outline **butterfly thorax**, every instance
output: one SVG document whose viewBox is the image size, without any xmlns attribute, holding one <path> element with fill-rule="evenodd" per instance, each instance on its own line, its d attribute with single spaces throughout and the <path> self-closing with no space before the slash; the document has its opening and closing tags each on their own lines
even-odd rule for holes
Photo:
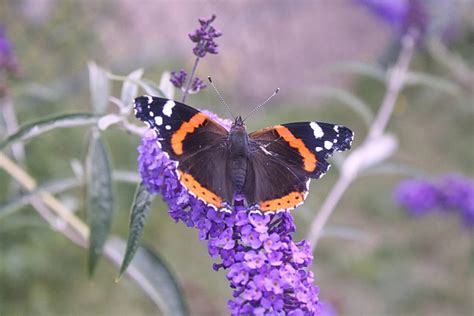
<svg viewBox="0 0 474 316">
<path fill-rule="evenodd" d="M 230 174 L 234 190 L 234 192 L 241 193 L 245 183 L 249 152 L 249 139 L 242 119 L 239 115 L 236 119 L 230 130 L 227 143 L 229 152 L 228 166 L 227 166 L 229 175 Z"/>
</svg>

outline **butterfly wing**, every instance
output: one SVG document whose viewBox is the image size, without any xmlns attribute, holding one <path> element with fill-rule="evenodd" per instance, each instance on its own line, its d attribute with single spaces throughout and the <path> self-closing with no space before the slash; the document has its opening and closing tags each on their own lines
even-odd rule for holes
<svg viewBox="0 0 474 316">
<path fill-rule="evenodd" d="M 176 162 L 179 181 L 189 192 L 209 205 L 218 208 L 225 208 L 227 203 L 231 202 L 232 192 L 226 184 L 226 178 L 225 174 L 227 157 L 227 151 L 225 145 L 225 140 L 228 134 L 227 130 L 205 114 L 185 104 L 163 98 L 148 96 L 142 96 L 135 99 L 134 107 L 136 117 L 143 121 L 158 134 L 158 142 L 163 151 L 167 153 L 171 159 Z"/>
<path fill-rule="evenodd" d="M 353 132 L 344 126 L 317 122 L 301 122 L 284 124 L 260 130 L 250 134 L 251 144 L 251 153 L 249 161 L 248 180 L 243 190 L 249 203 L 258 207 L 262 211 L 290 210 L 301 204 L 306 196 L 309 188 L 309 179 L 314 178 L 320 178 L 327 172 L 330 166 L 326 160 L 336 151 L 342 151 L 350 149 L 353 138 Z"/>
</svg>

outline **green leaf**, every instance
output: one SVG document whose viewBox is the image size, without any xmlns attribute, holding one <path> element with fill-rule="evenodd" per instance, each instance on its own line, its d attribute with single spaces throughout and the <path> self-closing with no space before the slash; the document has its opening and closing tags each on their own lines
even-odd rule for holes
<svg viewBox="0 0 474 316">
<path fill-rule="evenodd" d="M 96 113 L 102 114 L 106 112 L 110 92 L 108 75 L 106 71 L 93 62 L 88 62 L 89 74 L 89 79 L 91 98 L 92 105 Z"/>
<path fill-rule="evenodd" d="M 174 99 L 175 89 L 174 85 L 172 84 L 170 80 L 171 76 L 171 72 L 166 71 L 164 72 L 163 72 L 161 77 L 159 87 L 161 91 L 162 91 L 166 98 L 170 99 Z"/>
<path fill-rule="evenodd" d="M 373 119 L 374 115 L 370 107 L 363 101 L 359 98 L 353 94 L 349 92 L 342 89 L 330 87 L 317 87 L 311 90 L 312 93 L 316 93 L 317 96 L 323 97 L 332 98 L 337 100 L 348 107 L 356 113 L 360 115 L 366 125 L 370 126 Z"/>
<path fill-rule="evenodd" d="M 374 238 L 370 234 L 360 229 L 348 226 L 342 225 L 328 225 L 323 229 L 322 236 L 327 237 L 335 237 L 349 240 L 354 241 L 358 241 L 369 242 Z"/>
<path fill-rule="evenodd" d="M 58 179 L 39 185 L 36 190 L 14 197 L 10 200 L 0 205 L 0 221 L 16 211 L 30 204 L 31 199 L 40 193 L 45 191 L 55 195 L 78 187 L 83 184 L 80 178 L 65 178 L 63 179 Z M 134 184 L 141 182 L 140 176 L 135 172 L 123 170 L 114 170 L 112 174 L 112 179 L 115 181 Z"/>
<path fill-rule="evenodd" d="M 46 132 L 59 128 L 67 128 L 88 125 L 96 124 L 99 118 L 99 117 L 91 113 L 76 113 L 72 114 L 66 114 L 44 119 L 26 124 L 20 127 L 18 131 L 8 137 L 0 143 L 0 150 L 1 150 L 10 144 L 17 141 L 25 141 L 40 135 Z"/>
<path fill-rule="evenodd" d="M 104 245 L 110 230 L 113 212 L 113 203 L 112 184 L 110 166 L 106 149 L 98 131 L 94 129 L 90 142 L 86 159 L 85 173 L 86 185 L 86 194 L 88 222 L 90 227 L 89 246 L 88 271 L 91 277 L 102 253 Z"/>
<path fill-rule="evenodd" d="M 145 187 L 142 181 L 137 187 L 133 203 L 132 204 L 130 221 L 129 226 L 129 234 L 125 254 L 120 270 L 119 275 L 119 279 L 127 268 L 134 256 L 139 247 L 140 243 L 141 236 L 143 231 L 145 222 L 149 214 L 150 206 L 153 199 L 153 195 L 148 192 Z"/>
<path fill-rule="evenodd" d="M 329 67 L 329 70 L 346 72 L 358 75 L 369 77 L 382 82 L 386 82 L 386 74 L 384 70 L 374 65 L 357 62 L 342 62 L 340 63 L 334 64 Z"/>
<path fill-rule="evenodd" d="M 153 96 L 157 96 L 166 98 L 166 94 L 161 90 L 159 86 L 158 86 L 153 82 L 149 80 L 143 79 L 141 80 L 138 81 L 138 82 L 142 89 L 144 89 L 146 93 Z"/>
<path fill-rule="evenodd" d="M 429 88 L 455 96 L 461 94 L 461 88 L 454 83 L 444 78 L 424 73 L 414 72 L 407 72 L 405 80 L 405 85 L 409 86 L 418 85 L 425 86 Z"/>
<path fill-rule="evenodd" d="M 402 175 L 406 176 L 423 178 L 428 176 L 425 172 L 413 166 L 407 164 L 388 162 L 383 162 L 385 163 L 380 163 L 362 171 L 360 174 L 361 176 L 368 175 Z"/>
<path fill-rule="evenodd" d="M 22 194 L 18 196 L 13 198 L 5 203 L 0 205 L 0 220 L 27 205 L 30 203 L 31 199 L 41 192 L 46 191 L 52 194 L 63 192 L 76 187 L 80 185 L 79 179 L 75 178 L 66 178 L 64 179 L 60 179 L 38 186 L 34 191 Z"/>
<path fill-rule="evenodd" d="M 134 259 L 127 270 L 127 274 L 138 283 L 140 287 L 144 290 L 153 302 L 160 308 L 161 312 L 165 315 L 182 316 L 189 315 L 183 294 L 177 282 L 176 278 L 161 258 L 155 252 L 148 248 L 141 246 L 137 251 Z M 116 255 L 123 255 L 126 246 L 124 241 L 117 238 L 113 238 L 106 245 L 120 254 Z"/>
<path fill-rule="evenodd" d="M 127 110 L 130 110 L 132 107 L 132 103 L 138 92 L 138 86 L 136 81 L 140 79 L 144 73 L 143 69 L 137 69 L 129 74 L 127 77 L 127 80 L 124 81 L 122 87 L 121 95 L 121 99 L 122 103 Z"/>
</svg>

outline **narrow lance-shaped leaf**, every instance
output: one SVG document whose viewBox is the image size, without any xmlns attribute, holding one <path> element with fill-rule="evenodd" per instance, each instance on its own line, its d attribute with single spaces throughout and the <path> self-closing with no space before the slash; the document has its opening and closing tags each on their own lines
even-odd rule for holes
<svg viewBox="0 0 474 316">
<path fill-rule="evenodd" d="M 461 88 L 454 83 L 444 78 L 424 73 L 414 72 L 408 72 L 406 76 L 405 83 L 406 86 L 415 85 L 420 85 L 428 87 L 438 91 L 453 95 L 455 96 L 461 93 Z"/>
<path fill-rule="evenodd" d="M 143 79 L 142 79 L 138 81 L 139 84 L 142 89 L 145 90 L 146 94 L 152 95 L 153 96 L 157 96 L 166 98 L 166 94 L 162 91 L 160 87 L 158 86 L 153 82 L 149 80 Z"/>
<path fill-rule="evenodd" d="M 123 105 L 125 109 L 125 111 L 129 111 L 132 107 L 132 103 L 138 92 L 138 86 L 136 82 L 138 80 L 142 77 L 143 73 L 143 69 L 137 69 L 129 74 L 126 78 L 128 79 L 123 82 L 121 93 L 121 100 Z"/>
<path fill-rule="evenodd" d="M 21 194 L 2 204 L 0 204 L 0 220 L 25 206 L 29 204 L 32 198 L 36 197 L 40 193 L 45 191 L 52 194 L 56 194 L 78 187 L 81 183 L 79 179 L 75 178 L 65 178 L 63 179 L 57 179 L 44 184 L 40 185 L 33 191 Z"/>
<path fill-rule="evenodd" d="M 120 270 L 119 277 L 120 278 L 124 271 L 125 271 L 132 260 L 138 248 L 139 248 L 141 236 L 143 231 L 145 222 L 149 214 L 150 205 L 153 199 L 153 195 L 148 192 L 145 187 L 143 183 L 140 183 L 137 188 L 131 210 L 131 214 L 129 226 L 129 234 L 125 253 Z"/>
<path fill-rule="evenodd" d="M 372 78 L 382 82 L 386 82 L 386 74 L 384 70 L 374 65 L 357 62 L 340 62 L 342 63 L 337 63 L 329 66 L 329 69 L 336 71 L 342 71 Z"/>
<path fill-rule="evenodd" d="M 331 87 L 318 87 L 310 90 L 318 96 L 324 97 L 333 98 L 339 101 L 344 105 L 345 105 L 355 112 L 360 115 L 360 116 L 368 127 L 372 123 L 374 115 L 372 111 L 368 105 L 358 97 L 351 93 L 342 89 Z"/>
<path fill-rule="evenodd" d="M 105 146 L 98 131 L 94 129 L 90 142 L 86 159 L 86 165 L 85 169 L 86 181 L 87 216 L 90 229 L 89 244 L 88 273 L 92 275 L 103 250 L 104 245 L 110 230 L 113 212 L 113 203 L 112 184 L 110 166 Z"/>
<path fill-rule="evenodd" d="M 73 114 L 66 114 L 44 119 L 26 124 L 20 127 L 18 131 L 8 137 L 0 143 L 0 151 L 10 144 L 19 141 L 25 141 L 31 139 L 44 133 L 59 128 L 67 128 L 88 125 L 96 124 L 99 118 L 99 117 L 91 113 L 77 113 Z"/>
<path fill-rule="evenodd" d="M 184 298 L 183 294 L 174 275 L 157 253 L 146 247 L 138 247 L 134 260 L 131 263 L 127 271 L 128 275 L 138 283 L 141 288 L 145 291 L 150 298 L 160 309 L 163 315 L 182 316 L 188 315 L 187 307 Z M 110 258 L 115 261 L 116 257 L 123 256 L 125 249 L 125 242 L 118 238 L 114 238 L 107 243 L 107 253 L 115 258 Z"/>
<path fill-rule="evenodd" d="M 109 87 L 109 80 L 106 71 L 98 66 L 93 62 L 89 62 L 88 66 L 89 70 L 89 78 L 91 98 L 92 105 L 96 113 L 102 114 L 106 112 L 110 92 Z"/>
<path fill-rule="evenodd" d="M 166 98 L 170 99 L 174 99 L 175 92 L 175 88 L 171 82 L 170 80 L 171 78 L 171 73 L 167 71 L 163 72 L 161 77 L 159 87 L 161 91 L 162 91 Z"/>
</svg>

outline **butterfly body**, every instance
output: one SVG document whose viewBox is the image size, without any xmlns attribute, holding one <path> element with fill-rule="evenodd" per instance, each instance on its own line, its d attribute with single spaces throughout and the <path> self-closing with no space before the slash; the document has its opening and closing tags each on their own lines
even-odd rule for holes
<svg viewBox="0 0 474 316">
<path fill-rule="evenodd" d="M 136 116 L 144 122 L 157 133 L 159 146 L 176 163 L 177 175 L 180 182 L 187 191 L 211 207 L 224 211 L 230 211 L 235 194 L 243 195 L 249 208 L 263 212 L 288 211 L 302 204 L 308 193 L 310 179 L 319 178 L 330 168 L 326 160 L 334 151 L 342 151 L 350 148 L 353 137 L 353 132 L 343 126 L 317 122 L 305 122 L 284 124 L 262 129 L 248 134 L 241 116 L 237 117 L 229 130 L 225 128 L 205 114 L 187 105 L 171 100 L 148 96 L 143 96 L 136 99 L 134 105 Z"/>
<path fill-rule="evenodd" d="M 229 132 L 228 138 L 226 142 L 226 145 L 228 149 L 229 155 L 227 166 L 227 175 L 230 176 L 232 183 L 232 191 L 238 194 L 241 194 L 245 183 L 247 172 L 249 153 L 249 138 L 242 120 L 240 116 L 236 118 L 236 119 Z"/>
</svg>

